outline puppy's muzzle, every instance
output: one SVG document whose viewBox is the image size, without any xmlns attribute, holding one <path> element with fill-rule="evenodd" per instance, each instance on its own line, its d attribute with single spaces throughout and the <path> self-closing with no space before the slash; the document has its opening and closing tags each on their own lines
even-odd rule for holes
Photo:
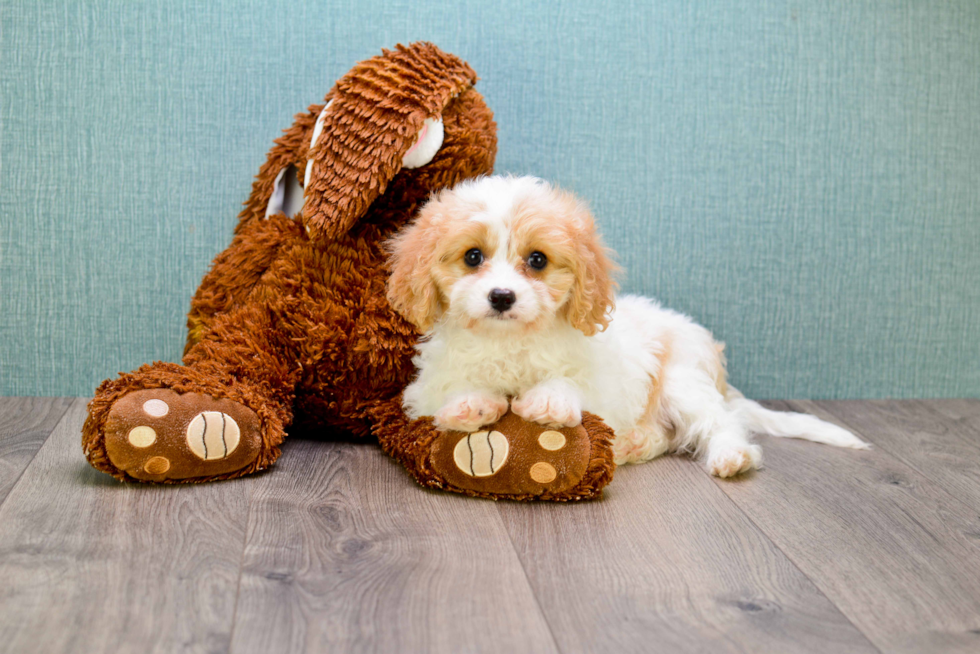
<svg viewBox="0 0 980 654">
<path fill-rule="evenodd" d="M 492 308 L 499 313 L 507 312 L 515 303 L 517 298 L 515 292 L 509 289 L 504 289 L 496 288 L 491 290 L 488 296 L 488 300 Z"/>
</svg>

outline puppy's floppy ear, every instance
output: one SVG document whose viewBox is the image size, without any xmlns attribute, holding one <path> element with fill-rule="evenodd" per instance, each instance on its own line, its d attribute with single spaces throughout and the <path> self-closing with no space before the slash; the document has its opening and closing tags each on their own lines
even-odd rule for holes
<svg viewBox="0 0 980 654">
<path fill-rule="evenodd" d="M 436 211 L 435 200 L 431 200 L 420 212 L 415 221 L 404 228 L 384 245 L 390 256 L 387 264 L 391 273 L 387 283 L 387 298 L 394 309 L 421 332 L 429 331 L 444 310 L 439 291 L 432 273 L 432 268 L 436 261 L 435 245 L 440 232 L 432 219 Z"/>
<path fill-rule="evenodd" d="M 564 308 L 566 318 L 572 326 L 589 336 L 603 330 L 608 326 L 615 301 L 616 282 L 613 275 L 619 270 L 595 228 L 593 217 L 582 201 L 575 200 L 572 239 L 575 249 L 573 266 L 574 280 L 569 299 Z"/>
<path fill-rule="evenodd" d="M 327 97 L 328 103 L 318 117 L 315 125 L 305 173 L 303 219 L 308 230 L 314 237 L 335 238 L 347 232 L 385 190 L 399 170 L 424 165 L 433 158 L 441 145 L 443 136 L 441 117 L 445 108 L 454 97 L 475 83 L 477 75 L 468 64 L 428 43 L 414 43 L 407 47 L 402 45 L 357 65 L 335 85 Z"/>
</svg>

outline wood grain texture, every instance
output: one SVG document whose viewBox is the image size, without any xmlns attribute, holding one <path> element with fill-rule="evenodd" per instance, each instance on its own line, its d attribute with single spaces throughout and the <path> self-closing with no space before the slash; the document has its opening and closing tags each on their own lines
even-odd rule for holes
<svg viewBox="0 0 980 654">
<path fill-rule="evenodd" d="M 947 419 L 966 424 L 970 426 L 975 438 L 980 438 L 980 399 L 974 398 L 959 398 L 957 399 L 948 399 L 926 400 L 921 401 L 932 409 L 940 413 Z"/>
<path fill-rule="evenodd" d="M 208 652 L 228 649 L 247 514 L 249 479 L 179 488 L 123 484 L 89 467 L 82 454 L 78 438 L 85 413 L 85 400 L 76 400 L 24 473 L 0 510 L 0 649 L 12 652 Z"/>
<path fill-rule="evenodd" d="M 72 403 L 72 398 L 0 397 L 0 505 L 2 505 L 9 492 L 49 435 Z"/>
<path fill-rule="evenodd" d="M 706 472 L 688 458 L 668 457 L 644 465 L 621 467 L 602 501 L 568 506 L 499 504 L 499 508 L 539 601 L 562 651 L 669 652 L 729 652 L 778 651 L 875 652 L 875 648 L 751 522 L 713 485 Z"/>
<path fill-rule="evenodd" d="M 290 440 L 277 466 L 269 473 L 223 483 L 170 487 L 121 484 L 87 466 L 78 443 L 86 401 L 0 399 L 0 456 L 22 461 L 65 407 L 69 407 L 0 505 L 0 652 L 237 652 L 449 651 L 570 652 L 588 651 L 975 652 L 980 646 L 980 521 L 973 473 L 979 466 L 980 401 L 766 403 L 775 408 L 806 410 L 859 431 L 876 449 L 861 453 L 786 439 L 761 438 L 767 460 L 763 471 L 734 481 L 714 480 L 687 458 L 675 457 L 620 469 L 602 501 L 570 505 L 495 503 L 421 489 L 374 445 Z"/>
<path fill-rule="evenodd" d="M 765 469 L 753 477 L 733 482 L 715 482 L 877 647 L 886 652 L 976 652 L 980 644 L 980 546 L 977 521 L 963 515 L 961 503 L 881 447 L 866 451 L 843 450 L 790 439 L 760 438 L 766 457 Z M 774 409 L 807 410 L 834 422 L 834 417 L 813 403 L 765 403 Z M 873 443 L 883 437 L 875 429 L 858 432 Z"/>
<path fill-rule="evenodd" d="M 401 468 L 372 445 L 292 441 L 273 472 L 265 476 L 253 499 L 232 648 L 237 653 L 304 652 L 555 652 L 555 645 L 493 502 L 420 489 Z"/>
<path fill-rule="evenodd" d="M 848 427 L 863 434 L 878 447 L 915 470 L 962 503 L 966 516 L 980 516 L 980 400 L 911 400 L 907 401 L 852 401 L 796 403 L 803 410 L 811 411 L 818 407 L 832 415 Z"/>
</svg>

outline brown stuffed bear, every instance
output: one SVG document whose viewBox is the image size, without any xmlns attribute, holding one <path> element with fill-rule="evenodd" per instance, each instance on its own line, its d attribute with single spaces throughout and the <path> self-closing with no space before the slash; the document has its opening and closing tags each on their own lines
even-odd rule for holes
<svg viewBox="0 0 980 654">
<path fill-rule="evenodd" d="M 91 465 L 122 480 L 176 483 L 232 478 L 267 468 L 277 459 L 287 429 L 344 429 L 356 435 L 375 434 L 385 451 L 399 460 L 422 485 L 479 496 L 563 500 L 595 497 L 612 478 L 611 432 L 597 417 L 586 415 L 580 428 L 552 430 L 509 414 L 484 431 L 471 434 L 437 431 L 429 418 L 411 422 L 402 411 L 399 395 L 415 373 L 411 362 L 418 333 L 387 304 L 384 241 L 409 220 L 431 192 L 492 171 L 496 148 L 496 128 L 491 112 L 473 86 L 477 76 L 466 63 L 426 42 L 398 47 L 357 65 L 328 92 L 325 105 L 313 105 L 279 138 L 259 172 L 229 248 L 218 255 L 192 301 L 184 365 L 157 362 L 100 384 L 83 428 L 83 448 Z"/>
</svg>

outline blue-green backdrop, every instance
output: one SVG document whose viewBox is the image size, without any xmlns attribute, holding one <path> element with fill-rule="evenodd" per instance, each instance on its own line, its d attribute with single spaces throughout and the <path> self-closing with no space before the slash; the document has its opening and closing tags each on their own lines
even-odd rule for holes
<svg viewBox="0 0 980 654">
<path fill-rule="evenodd" d="M 0 10 L 0 394 L 88 394 L 101 379 L 154 359 L 179 360 L 189 299 L 213 256 L 228 244 L 237 212 L 273 138 L 356 62 L 398 42 L 428 39 L 468 60 L 482 77 L 478 86 L 497 116 L 500 132 L 498 170 L 533 174 L 559 182 L 587 198 L 626 270 L 624 290 L 651 294 L 692 315 L 727 342 L 732 382 L 754 397 L 980 396 L 980 1 L 795 0 L 687 0 L 530 3 L 514 0 L 480 3 L 410 0 L 231 1 L 5 0 Z"/>
</svg>

